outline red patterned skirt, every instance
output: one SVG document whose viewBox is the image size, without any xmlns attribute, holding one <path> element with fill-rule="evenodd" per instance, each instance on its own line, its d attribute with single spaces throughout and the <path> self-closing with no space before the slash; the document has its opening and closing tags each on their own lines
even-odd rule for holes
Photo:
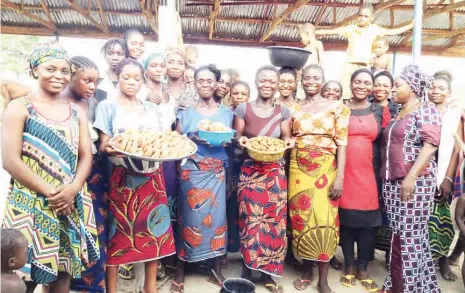
<svg viewBox="0 0 465 293">
<path fill-rule="evenodd" d="M 251 160 L 246 160 L 242 166 L 238 191 L 239 216 L 240 238 L 240 248 L 243 260 L 247 267 L 274 276 L 281 276 L 283 271 L 283 267 L 287 244 L 286 226 L 287 216 L 287 182 L 285 174 L 284 166 L 281 162 L 273 163 L 262 163 Z"/>
<path fill-rule="evenodd" d="M 150 174 L 142 174 L 131 172 L 121 167 L 115 167 L 111 179 L 111 185 L 109 197 L 109 210 L 111 214 L 108 215 L 109 222 L 109 240 L 107 248 L 107 265 L 114 266 L 156 260 L 171 255 L 175 253 L 175 247 L 166 192 L 161 168 Z"/>
</svg>

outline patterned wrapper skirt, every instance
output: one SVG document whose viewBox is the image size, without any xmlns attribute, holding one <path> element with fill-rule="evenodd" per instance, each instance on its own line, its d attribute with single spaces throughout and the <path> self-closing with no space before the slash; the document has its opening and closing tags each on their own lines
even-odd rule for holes
<svg viewBox="0 0 465 293">
<path fill-rule="evenodd" d="M 245 264 L 250 269 L 259 271 L 274 276 L 281 276 L 283 271 L 284 260 L 286 252 L 287 242 L 286 228 L 287 216 L 287 182 L 283 163 L 279 162 L 273 163 L 262 163 L 251 160 L 246 160 L 242 166 L 238 191 L 239 216 L 240 238 L 240 248 L 242 257 Z"/>
<path fill-rule="evenodd" d="M 453 227 L 451 215 L 450 206 L 448 202 L 442 203 L 438 201 L 434 201 L 433 210 L 429 220 L 429 238 L 433 261 L 435 261 L 444 256 L 448 256 L 450 248 L 455 236 L 455 232 Z"/>
<path fill-rule="evenodd" d="M 295 148 L 291 153 L 289 179 L 289 211 L 293 238 L 292 241 L 294 254 L 304 259 L 324 262 L 328 262 L 334 256 L 339 240 L 339 222 L 338 211 L 339 201 L 329 199 L 330 189 L 337 173 L 335 155 L 320 151 L 306 148 Z"/>
<path fill-rule="evenodd" d="M 161 167 L 154 172 L 149 174 L 135 173 L 121 167 L 116 167 L 111 178 L 111 186 L 109 196 L 109 231 L 109 238 L 107 256 L 107 265 L 114 266 L 140 262 L 145 262 L 162 258 L 175 253 L 174 239 L 171 226 L 170 215 L 162 171 Z"/>
<path fill-rule="evenodd" d="M 185 162 L 181 167 L 180 196 L 178 199 L 178 232 L 176 238 L 176 243 L 177 255 L 181 260 L 189 262 L 198 262 L 226 254 L 227 240 L 226 207 L 226 193 L 225 170 L 223 161 L 213 158 L 206 158 L 194 155 Z"/>
<path fill-rule="evenodd" d="M 414 293 L 418 292 L 427 293 L 437 293 L 441 292 L 437 281 L 434 263 L 432 259 L 430 247 L 428 239 L 428 220 L 430 216 L 433 202 L 436 184 L 436 180 L 434 175 L 427 175 L 416 178 L 414 199 L 406 202 L 400 200 L 400 195 L 402 180 L 384 180 L 383 189 L 383 195 L 391 229 L 391 252 L 390 271 L 384 283 L 384 289 L 390 293 Z"/>
<path fill-rule="evenodd" d="M 95 215 L 95 220 L 97 227 L 98 235 L 98 239 L 100 247 L 100 259 L 92 264 L 87 270 L 82 273 L 81 279 L 73 279 L 71 283 L 71 290 L 78 291 L 105 293 L 105 287 L 106 255 L 107 233 L 108 188 L 107 183 L 108 181 L 102 177 L 101 166 L 101 158 L 98 154 L 93 156 L 93 161 L 91 173 L 87 181 L 88 188 L 92 201 L 93 207 L 93 211 Z"/>
</svg>

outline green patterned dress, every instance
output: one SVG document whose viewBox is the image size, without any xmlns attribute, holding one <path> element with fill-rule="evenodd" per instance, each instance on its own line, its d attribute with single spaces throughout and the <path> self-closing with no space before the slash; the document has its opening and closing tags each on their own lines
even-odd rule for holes
<svg viewBox="0 0 465 293">
<path fill-rule="evenodd" d="M 28 240 L 28 260 L 26 265 L 17 273 L 26 280 L 41 284 L 46 284 L 56 280 L 59 272 L 67 272 L 73 278 L 80 278 L 82 272 L 89 263 L 98 260 L 99 254 L 97 232 L 91 199 L 86 187 L 75 198 L 75 210 L 71 216 L 57 216 L 56 212 L 49 205 L 44 195 L 38 193 L 28 188 L 12 177 L 3 227 L 19 229 Z M 27 99 L 23 98 L 25 104 L 29 112 L 24 127 L 22 149 L 22 159 L 25 164 L 52 186 L 57 187 L 73 181 L 76 171 L 78 159 L 79 133 L 79 120 L 76 105 L 70 105 L 70 115 L 65 121 L 51 121 L 42 116 Z"/>
</svg>

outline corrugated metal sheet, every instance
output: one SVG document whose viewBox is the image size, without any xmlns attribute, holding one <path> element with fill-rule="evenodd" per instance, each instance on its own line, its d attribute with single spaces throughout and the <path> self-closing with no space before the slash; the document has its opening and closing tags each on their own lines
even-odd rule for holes
<svg viewBox="0 0 465 293">
<path fill-rule="evenodd" d="M 317 17 L 318 11 L 322 8 L 324 7 L 320 6 L 316 6 L 306 5 L 301 7 L 288 16 L 287 20 L 290 21 L 302 23 L 310 22 L 314 22 L 316 15 Z"/>
<path fill-rule="evenodd" d="M 193 6 L 186 6 L 186 4 L 192 2 L 188 0 L 176 0 L 177 8 L 177 10 L 182 17 L 182 15 L 191 16 L 208 16 L 210 13 L 210 6 L 203 6 L 199 5 Z"/>
<path fill-rule="evenodd" d="M 375 24 L 385 27 L 390 26 L 390 11 L 388 10 L 384 10 L 379 12 L 378 12 L 376 17 L 374 21 Z"/>
<path fill-rule="evenodd" d="M 102 2 L 102 8 L 105 10 L 113 11 L 130 12 L 141 11 L 138 1 L 130 0 L 123 0 L 125 1 L 117 0 L 101 0 Z"/>
<path fill-rule="evenodd" d="M 1 13 L 1 24 L 7 26 L 18 26 L 37 27 L 42 27 L 42 25 L 19 13 L 15 11 L 11 10 L 2 10 Z M 37 10 L 33 12 L 36 12 L 36 13 L 33 14 L 37 14 Z"/>
<path fill-rule="evenodd" d="M 451 39 L 449 38 L 440 38 L 442 39 L 438 39 L 424 42 L 423 44 L 424 46 L 439 47 L 445 47 L 449 45 L 451 41 Z"/>
<path fill-rule="evenodd" d="M 454 18 L 454 22 L 455 26 L 453 26 L 457 29 L 460 28 L 464 28 L 465 26 L 465 15 L 463 15 L 455 14 Z"/>
<path fill-rule="evenodd" d="M 41 5 L 40 0 L 23 0 L 24 6 L 39 6 Z M 19 5 L 21 4 L 21 0 L 10 0 L 8 1 Z"/>
<path fill-rule="evenodd" d="M 360 1 L 358 0 L 336 0 L 332 2 L 338 3 L 349 4 L 356 4 L 356 5 L 360 4 Z M 367 4 L 376 4 L 380 2 L 379 0 L 364 0 L 363 2 Z"/>
<path fill-rule="evenodd" d="M 267 14 L 268 9 L 269 9 L 267 5 L 240 5 L 238 6 L 222 6 L 219 15 L 220 17 L 231 18 L 247 18 L 266 19 L 270 19 L 269 15 L 272 15 L 272 12 Z"/>
<path fill-rule="evenodd" d="M 208 34 L 208 20 L 188 19 L 182 18 L 181 21 L 183 33 L 188 36 L 196 36 L 196 37 L 209 35 Z M 221 22 L 217 22 L 217 26 Z"/>
<path fill-rule="evenodd" d="M 395 10 L 394 13 L 395 18 L 394 25 L 395 26 L 406 23 L 412 20 L 413 18 L 413 11 L 407 10 Z"/>
<path fill-rule="evenodd" d="M 297 41 L 301 40 L 298 31 L 298 27 L 294 26 L 283 25 L 279 25 L 273 32 L 271 36 L 270 35 L 270 40 L 275 41 L 284 41 L 286 42 Z"/>
<path fill-rule="evenodd" d="M 76 28 L 74 27 L 83 28 L 89 28 L 93 26 L 91 22 L 87 19 L 75 11 L 51 11 L 51 16 L 54 21 L 57 25 L 58 27 L 63 28 Z"/>
<path fill-rule="evenodd" d="M 242 39 L 249 40 L 258 40 L 261 35 L 260 34 L 262 24 L 245 23 L 233 22 L 217 22 L 216 25 L 215 36 L 219 36 L 222 38 Z M 267 24 L 263 26 L 266 31 L 269 25 Z"/>
<path fill-rule="evenodd" d="M 125 30 L 133 28 L 145 33 L 149 32 L 151 33 L 152 31 L 145 17 L 138 15 L 120 15 L 106 14 L 107 23 L 109 23 L 110 29 L 115 30 L 119 32 L 124 32 Z M 97 15 L 94 19 L 100 20 Z"/>
<path fill-rule="evenodd" d="M 441 14 L 434 16 L 427 19 L 423 22 L 423 28 L 426 29 L 447 29 L 450 27 L 449 18 L 449 14 Z"/>
</svg>

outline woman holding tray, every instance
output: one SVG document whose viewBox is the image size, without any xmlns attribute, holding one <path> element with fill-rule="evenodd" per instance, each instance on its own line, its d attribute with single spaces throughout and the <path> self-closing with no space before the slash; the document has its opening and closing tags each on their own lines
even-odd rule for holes
<svg viewBox="0 0 465 293">
<path fill-rule="evenodd" d="M 151 103 L 140 101 L 136 96 L 142 86 L 143 78 L 143 69 L 140 63 L 132 59 L 127 58 L 120 62 L 117 68 L 118 79 L 120 91 L 119 95 L 113 99 L 108 99 L 98 104 L 96 111 L 96 119 L 93 126 L 99 130 L 99 137 L 101 142 L 100 151 L 107 153 L 115 166 L 112 175 L 109 196 L 109 218 L 114 221 L 109 223 L 109 240 L 107 248 L 107 293 L 117 293 L 118 266 L 145 261 L 145 274 L 144 293 L 157 293 L 156 281 L 158 260 L 175 253 L 174 240 L 170 220 L 168 202 L 164 182 L 162 168 L 158 163 L 141 164 L 146 166 L 143 170 L 135 169 L 134 164 L 130 164 L 129 160 L 116 152 L 109 144 L 110 138 L 129 129 L 149 128 L 159 132 L 163 129 L 156 118 L 157 112 Z"/>
<path fill-rule="evenodd" d="M 212 122 L 220 123 L 226 126 L 231 126 L 233 117 L 231 110 L 215 102 L 213 96 L 220 77 L 220 71 L 211 65 L 198 68 L 194 73 L 195 85 L 200 98 L 195 105 L 179 112 L 177 116 L 177 129 L 179 133 L 186 135 L 198 145 L 198 151 L 180 166 L 180 195 L 178 201 L 178 232 L 176 236 L 176 247 L 179 260 L 176 272 L 176 276 L 172 283 L 170 291 L 175 293 L 184 292 L 184 270 L 185 262 L 199 262 L 204 260 L 213 259 L 213 276 L 209 281 L 221 286 L 224 279 L 220 270 L 220 257 L 226 253 L 227 239 L 226 204 L 226 168 L 228 160 L 228 155 L 224 146 L 213 147 L 203 140 L 199 139 L 197 132 L 199 123 L 203 120 L 207 119 Z"/>
<path fill-rule="evenodd" d="M 287 182 L 284 164 L 284 160 L 270 163 L 263 163 L 249 159 L 243 162 L 238 185 L 239 222 L 240 232 L 240 246 L 243 263 L 242 277 L 251 280 L 252 269 L 262 273 L 262 280 L 269 291 L 274 293 L 283 292 L 283 288 L 272 277 L 282 277 L 287 244 L 286 228 L 287 216 Z M 265 136 L 284 139 L 292 148 L 293 144 L 291 138 L 291 114 L 285 106 L 275 104 L 273 100 L 278 88 L 279 78 L 279 73 L 274 67 L 264 66 L 257 71 L 255 81 L 259 95 L 255 101 L 241 104 L 236 108 L 234 126 L 236 133 L 237 142 L 242 148 L 250 137 Z"/>
</svg>

